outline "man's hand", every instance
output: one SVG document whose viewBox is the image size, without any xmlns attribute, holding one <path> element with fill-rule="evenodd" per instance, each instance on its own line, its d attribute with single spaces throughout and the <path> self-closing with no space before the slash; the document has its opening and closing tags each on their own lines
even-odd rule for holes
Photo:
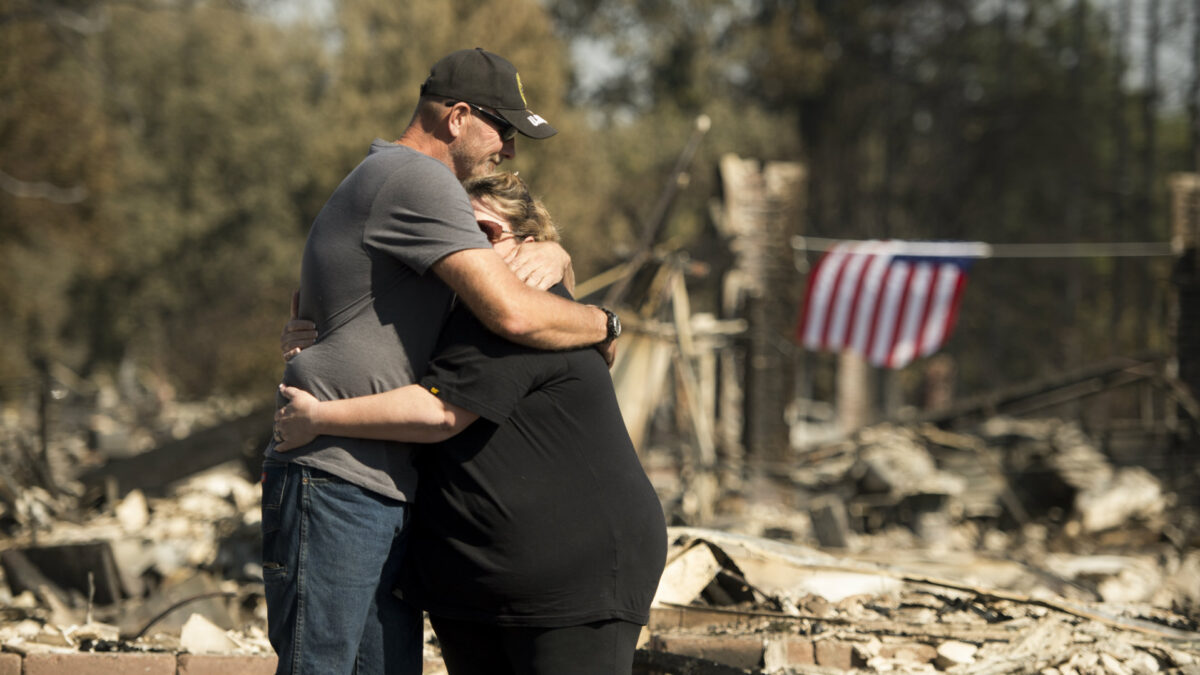
<svg viewBox="0 0 1200 675">
<path fill-rule="evenodd" d="M 306 445 L 318 436 L 314 414 L 319 401 L 306 391 L 281 384 L 279 389 L 282 396 L 291 401 L 276 412 L 274 428 L 275 451 L 284 452 Z"/>
<path fill-rule="evenodd" d="M 291 359 L 303 349 L 309 347 L 315 342 L 317 335 L 315 323 L 309 320 L 297 318 L 299 307 L 299 292 L 295 291 L 292 297 L 290 320 L 286 323 L 280 338 L 280 343 L 282 355 L 285 362 Z"/>
<path fill-rule="evenodd" d="M 607 366 L 611 369 L 615 361 L 616 355 L 616 340 L 610 341 L 598 344 L 596 348 L 601 354 L 605 360 Z"/>
<path fill-rule="evenodd" d="M 537 242 L 527 241 L 513 250 L 505 257 L 505 261 L 516 276 L 528 285 L 539 290 L 546 290 L 565 279 L 570 278 L 567 290 L 572 290 L 573 282 L 570 256 L 557 242 Z"/>
</svg>

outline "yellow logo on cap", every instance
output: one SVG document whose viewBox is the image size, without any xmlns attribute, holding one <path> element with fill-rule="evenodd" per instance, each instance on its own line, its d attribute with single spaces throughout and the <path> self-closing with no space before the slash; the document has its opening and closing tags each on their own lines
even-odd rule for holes
<svg viewBox="0 0 1200 675">
<path fill-rule="evenodd" d="M 521 96 L 523 105 L 528 107 L 528 103 L 527 103 L 523 89 L 523 86 L 518 72 L 515 74 L 518 90 Z"/>
</svg>

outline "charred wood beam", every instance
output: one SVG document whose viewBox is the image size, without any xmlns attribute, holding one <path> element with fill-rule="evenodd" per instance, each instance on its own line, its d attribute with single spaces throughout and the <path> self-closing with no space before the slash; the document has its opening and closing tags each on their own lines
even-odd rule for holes
<svg viewBox="0 0 1200 675">
<path fill-rule="evenodd" d="M 1078 401 L 1107 391 L 1154 378 L 1154 374 L 1132 371 L 1123 371 L 1099 376 L 1071 385 L 1059 388 L 1009 405 L 1003 412 L 1015 416 L 1022 416 L 1057 406 Z"/>
<path fill-rule="evenodd" d="M 245 461 L 249 470 L 269 438 L 275 406 L 271 404 L 258 408 L 246 415 L 209 428 L 135 456 L 113 460 L 80 476 L 79 481 L 90 491 L 104 491 L 107 482 L 116 482 L 118 495 L 123 495 L 136 488 L 151 496 L 163 496 L 168 485 L 204 470 L 235 460 Z"/>
<path fill-rule="evenodd" d="M 128 594 L 120 577 L 116 561 L 108 542 L 90 543 L 28 548 L 18 551 L 5 551 L 5 571 L 9 569 L 10 563 L 7 557 L 11 553 L 20 556 L 15 567 L 27 575 L 31 570 L 23 566 L 27 564 L 38 573 L 22 583 L 22 588 L 37 589 L 27 584 L 49 581 L 53 588 L 74 590 L 84 597 L 94 596 L 95 603 L 102 605 L 112 605 Z"/>
<path fill-rule="evenodd" d="M 1165 360 L 1163 356 L 1155 354 L 1131 358 L 1123 357 L 963 399 L 949 407 L 924 413 L 905 421 L 926 422 L 941 425 L 999 414 L 1025 414 L 1096 394 L 1106 390 L 1148 379 L 1156 379 Z"/>
<path fill-rule="evenodd" d="M 0 552 L 0 567 L 2 567 L 10 589 L 16 594 L 28 591 L 32 592 L 43 602 L 53 607 L 68 607 L 71 601 L 70 596 L 57 584 L 51 580 L 20 550 L 13 549 Z"/>
</svg>

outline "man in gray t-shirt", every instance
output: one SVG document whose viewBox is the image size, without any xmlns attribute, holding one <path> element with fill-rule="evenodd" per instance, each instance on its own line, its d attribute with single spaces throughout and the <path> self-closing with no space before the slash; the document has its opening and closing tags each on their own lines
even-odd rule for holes
<svg viewBox="0 0 1200 675">
<path fill-rule="evenodd" d="M 288 361 L 283 383 L 308 389 L 321 399 L 337 399 L 379 393 L 410 384 L 423 375 L 453 297 L 453 291 L 434 274 L 427 273 L 434 263 L 460 250 L 492 248 L 476 222 L 459 180 L 444 164 L 409 147 L 378 140 L 371 145 L 369 154 L 329 199 L 310 232 L 302 264 L 299 313 L 319 325 L 323 338 Z M 284 455 L 268 448 L 267 457 L 315 467 L 384 496 L 403 501 L 411 497 L 416 481 L 408 448 L 397 449 L 395 443 L 336 437 L 323 437 L 299 450 Z"/>
<path fill-rule="evenodd" d="M 455 294 L 493 331 L 517 342 L 540 348 L 559 349 L 598 344 L 609 358 L 616 329 L 610 311 L 575 303 L 527 286 L 507 268 L 478 227 L 460 180 L 492 171 L 502 160 L 514 158 L 516 132 L 535 139 L 552 136 L 556 130 L 528 109 L 515 67 L 500 56 L 479 49 L 454 52 L 433 66 L 410 124 L 397 142 L 374 141 L 366 158 L 340 184 L 312 225 L 302 262 L 299 315 L 314 320 L 319 340 L 288 361 L 283 380 L 326 400 L 382 392 L 416 382 L 423 373 Z M 416 479 L 409 449 L 390 442 L 322 436 L 310 445 L 282 455 L 267 447 L 263 476 L 263 561 L 270 640 L 279 657 L 278 673 L 358 674 L 421 673 L 421 616 L 390 593 L 403 553 L 403 532 Z M 541 250 L 542 267 L 566 271 L 570 259 L 555 244 Z"/>
</svg>

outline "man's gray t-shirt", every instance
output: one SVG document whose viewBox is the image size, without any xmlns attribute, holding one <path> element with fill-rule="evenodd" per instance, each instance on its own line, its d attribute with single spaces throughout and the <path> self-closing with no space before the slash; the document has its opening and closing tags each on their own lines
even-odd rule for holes
<svg viewBox="0 0 1200 675">
<path fill-rule="evenodd" d="M 455 251 L 491 247 L 477 225 L 469 200 L 454 174 L 442 163 L 409 147 L 375 140 L 367 157 L 341 183 L 313 223 L 303 257 L 300 288 L 300 316 L 315 321 L 320 339 L 288 362 L 282 381 L 308 391 L 321 400 L 340 399 L 383 392 L 417 382 L 424 373 L 452 303 L 453 293 L 429 268 L 432 264 Z M 308 445 L 286 453 L 275 453 L 273 442 L 265 451 L 268 458 L 294 461 L 335 475 L 387 497 L 406 500 L 415 495 L 416 475 L 412 465 L 412 448 L 394 442 L 322 436 Z"/>
</svg>

